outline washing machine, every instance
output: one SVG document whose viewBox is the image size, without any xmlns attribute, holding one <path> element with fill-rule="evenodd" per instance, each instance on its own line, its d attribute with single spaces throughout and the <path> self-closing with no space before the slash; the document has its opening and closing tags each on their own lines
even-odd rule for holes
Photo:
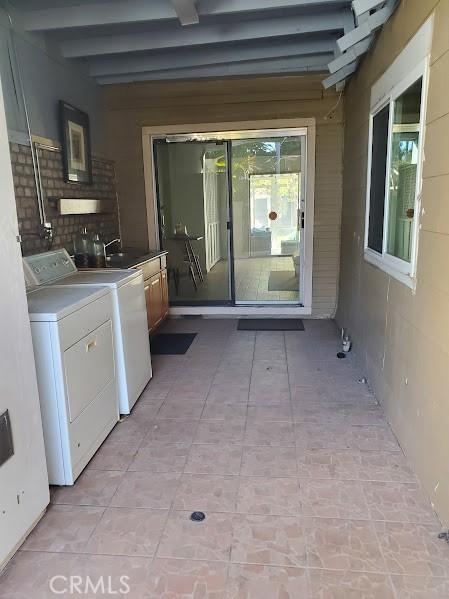
<svg viewBox="0 0 449 599">
<path fill-rule="evenodd" d="M 119 410 L 121 414 L 129 414 L 152 375 L 151 358 L 147 322 L 147 318 L 142 271 L 131 269 L 98 269 L 79 271 L 65 249 L 59 249 L 24 258 L 24 269 L 27 282 L 36 285 L 46 285 L 67 287 L 80 286 L 95 287 L 100 285 L 110 289 L 112 297 L 117 378 L 119 402 Z"/>
<path fill-rule="evenodd" d="M 56 485 L 72 485 L 119 419 L 113 334 L 113 304 L 110 290 L 106 287 L 62 287 L 40 286 L 27 291 L 28 306 L 37 376 L 49 482 Z"/>
</svg>

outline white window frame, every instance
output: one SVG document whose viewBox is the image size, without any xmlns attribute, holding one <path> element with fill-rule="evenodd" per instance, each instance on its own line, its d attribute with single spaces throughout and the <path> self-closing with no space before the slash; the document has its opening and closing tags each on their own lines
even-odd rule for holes
<svg viewBox="0 0 449 599">
<path fill-rule="evenodd" d="M 425 131 L 425 117 L 426 113 L 430 50 L 432 29 L 432 22 L 430 18 L 423 26 L 390 67 L 372 88 L 369 121 L 368 159 L 367 174 L 364 253 L 364 259 L 413 289 L 416 285 L 416 272 L 422 184 L 423 154 Z M 411 259 L 409 263 L 387 252 L 389 218 L 389 189 L 394 111 L 395 101 L 412 85 L 422 77 L 422 86 L 419 131 L 419 141 L 414 210 L 414 218 L 411 243 Z M 368 247 L 370 205 L 372 153 L 373 119 L 385 106 L 389 106 L 389 121 L 387 147 L 384 205 L 383 240 L 382 254 Z M 408 73 L 403 78 L 402 73 Z"/>
</svg>

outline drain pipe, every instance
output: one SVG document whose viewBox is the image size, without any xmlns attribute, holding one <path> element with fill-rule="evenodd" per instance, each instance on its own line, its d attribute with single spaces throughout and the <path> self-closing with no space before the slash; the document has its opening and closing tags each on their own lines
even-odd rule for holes
<svg viewBox="0 0 449 599">
<path fill-rule="evenodd" d="M 37 235 L 42 239 L 46 240 L 49 248 L 51 247 L 53 240 L 53 231 L 51 222 L 47 221 L 44 202 L 42 184 L 40 174 L 39 160 L 37 146 L 33 141 L 30 122 L 21 69 L 14 37 L 14 32 L 13 21 L 9 11 L 2 7 L 7 16 L 10 24 L 9 31 L 9 40 L 8 49 L 9 59 L 17 103 L 19 106 L 19 100 L 17 96 L 17 89 L 15 83 L 15 72 L 16 70 L 17 81 L 23 107 L 28 137 L 30 144 L 33 172 L 36 189 L 38 210 L 39 212 L 40 226 Z"/>
</svg>

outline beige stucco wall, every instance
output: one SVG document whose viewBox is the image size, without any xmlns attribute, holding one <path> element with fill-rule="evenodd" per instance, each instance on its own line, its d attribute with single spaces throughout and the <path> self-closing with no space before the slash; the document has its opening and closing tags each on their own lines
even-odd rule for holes
<svg viewBox="0 0 449 599">
<path fill-rule="evenodd" d="M 338 105 L 337 109 L 325 118 L 336 104 L 338 97 L 335 91 L 324 92 L 321 83 L 321 76 L 302 76 L 241 78 L 222 80 L 168 83 L 164 82 L 108 86 L 105 91 L 110 150 L 116 163 L 122 235 L 126 245 L 155 247 L 157 234 L 151 226 L 148 233 L 147 222 L 154 223 L 154 216 L 150 208 L 147 213 L 145 198 L 142 150 L 142 127 L 149 126 L 293 118 L 315 118 L 317 123 L 313 295 L 313 312 L 315 316 L 328 317 L 333 315 L 336 307 L 339 273 L 343 144 L 342 101 Z"/>
<path fill-rule="evenodd" d="M 412 462 L 443 522 L 449 525 L 449 222 L 449 86 L 449 0 L 403 0 L 393 17 L 383 29 L 374 48 L 348 86 L 345 103 L 345 158 L 342 236 L 342 259 L 339 306 L 337 316 L 338 323 L 348 328 L 354 343 L 354 349 L 364 362 L 369 380 L 386 410 L 389 419 L 405 452 Z M 416 293 L 363 260 L 369 103 L 371 87 L 434 9 L 435 13 L 425 137 L 421 228 L 419 238 Z"/>
</svg>

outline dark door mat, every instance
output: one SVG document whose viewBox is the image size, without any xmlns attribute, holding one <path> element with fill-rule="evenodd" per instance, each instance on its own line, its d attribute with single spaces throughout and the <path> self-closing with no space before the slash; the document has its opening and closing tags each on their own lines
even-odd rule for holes
<svg viewBox="0 0 449 599">
<path fill-rule="evenodd" d="M 151 353 L 157 355 L 180 355 L 185 354 L 196 336 L 196 333 L 159 333 L 150 338 Z"/>
<path fill-rule="evenodd" d="M 304 331 L 303 321 L 300 319 L 254 319 L 246 318 L 244 319 L 239 319 L 237 330 L 263 331 Z"/>
<path fill-rule="evenodd" d="M 270 271 L 268 283 L 268 291 L 290 291 L 299 292 L 299 281 L 296 275 L 294 269 L 289 271 Z"/>
</svg>

